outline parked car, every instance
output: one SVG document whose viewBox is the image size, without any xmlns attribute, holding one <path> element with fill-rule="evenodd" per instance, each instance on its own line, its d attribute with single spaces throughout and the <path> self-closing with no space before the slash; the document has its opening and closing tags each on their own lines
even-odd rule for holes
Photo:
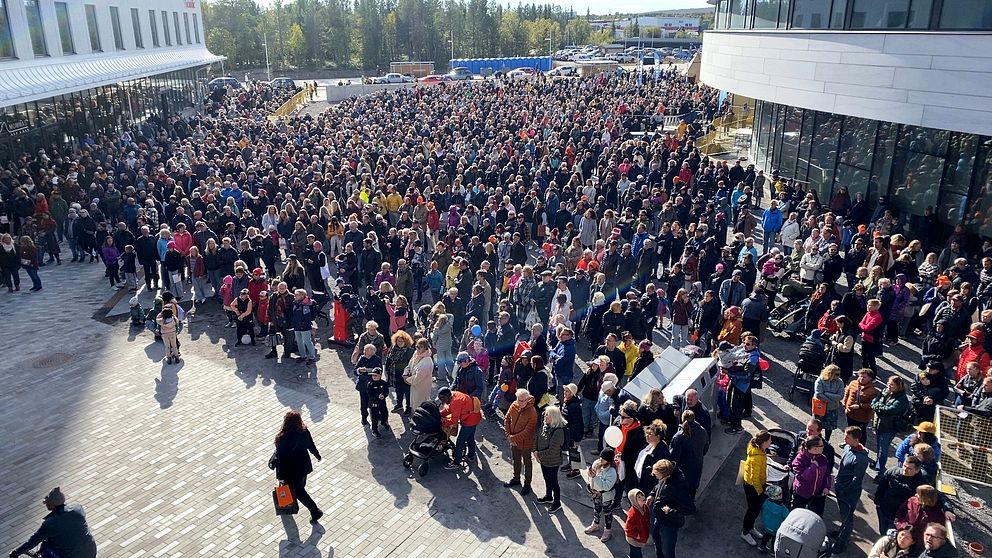
<svg viewBox="0 0 992 558">
<path fill-rule="evenodd" d="M 273 88 L 296 89 L 295 81 L 290 78 L 286 77 L 279 77 L 274 79 L 268 84 Z"/>
<path fill-rule="evenodd" d="M 472 71 L 466 67 L 455 67 L 450 71 L 446 74 L 450 80 L 468 80 L 472 79 L 473 75 Z"/>
<path fill-rule="evenodd" d="M 507 72 L 507 76 L 511 79 L 524 79 L 532 77 L 537 75 L 537 71 L 532 68 L 516 68 Z"/>
<path fill-rule="evenodd" d="M 418 80 L 419 83 L 428 83 L 426 84 L 435 83 L 439 83 L 451 80 L 446 74 L 432 74 L 423 77 Z"/>
<path fill-rule="evenodd" d="M 229 86 L 235 89 L 238 89 L 242 87 L 241 83 L 235 78 L 228 76 L 216 78 L 207 83 L 210 89 L 217 89 Z"/>
<path fill-rule="evenodd" d="M 383 76 L 373 78 L 372 81 L 375 84 L 388 84 L 411 83 L 415 80 L 412 77 L 397 73 L 388 73 Z"/>
<path fill-rule="evenodd" d="M 566 66 L 559 66 L 547 72 L 547 75 L 552 76 L 577 76 L 577 67 L 573 65 L 568 65 Z"/>
</svg>

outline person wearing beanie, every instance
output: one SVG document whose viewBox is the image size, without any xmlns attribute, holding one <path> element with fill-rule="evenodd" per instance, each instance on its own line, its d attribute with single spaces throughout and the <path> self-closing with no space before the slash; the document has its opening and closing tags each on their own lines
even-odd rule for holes
<svg viewBox="0 0 992 558">
<path fill-rule="evenodd" d="M 603 531 L 600 541 L 607 542 L 612 536 L 612 513 L 619 499 L 615 498 L 618 481 L 618 473 L 615 466 L 615 453 L 613 449 L 608 448 L 601 451 L 597 460 L 589 466 L 589 487 L 594 507 L 594 517 L 592 523 L 583 530 L 587 534 L 594 534 Z M 605 530 L 600 525 L 601 521 L 605 526 Z"/>
<path fill-rule="evenodd" d="M 40 545 L 40 556 L 56 556 L 68 558 L 97 558 L 97 547 L 87 524 L 83 507 L 77 504 L 66 504 L 66 499 L 60 488 L 56 487 L 50 491 L 43 501 L 49 512 L 44 518 L 41 526 L 26 542 L 10 552 L 9 557 L 14 558 L 27 553 L 32 549 Z"/>
<path fill-rule="evenodd" d="M 774 541 L 775 535 L 784 520 L 790 512 L 789 508 L 782 502 L 783 498 L 783 489 L 777 485 L 771 484 L 766 488 L 765 493 L 766 498 L 762 505 L 761 514 L 763 531 L 758 549 L 764 554 L 770 551 L 769 543 Z"/>
</svg>

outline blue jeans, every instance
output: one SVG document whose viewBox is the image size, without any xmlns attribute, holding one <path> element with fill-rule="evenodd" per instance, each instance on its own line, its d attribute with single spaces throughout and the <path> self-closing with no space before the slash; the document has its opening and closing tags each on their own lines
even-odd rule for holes
<svg viewBox="0 0 992 558">
<path fill-rule="evenodd" d="M 876 432 L 877 442 L 877 460 L 875 470 L 879 473 L 884 473 L 886 469 L 886 464 L 890 447 L 895 436 L 895 433 L 891 432 Z"/>
<path fill-rule="evenodd" d="M 677 541 L 678 532 L 678 528 L 663 525 L 656 520 L 652 522 L 652 536 L 655 542 L 657 558 L 675 558 L 675 549 Z"/>
<path fill-rule="evenodd" d="M 295 338 L 300 356 L 311 360 L 316 359 L 316 352 L 312 337 L 312 332 L 308 330 L 304 331 L 295 331 Z"/>
<path fill-rule="evenodd" d="M 598 424 L 599 422 L 598 418 L 595 412 L 595 403 L 597 402 L 583 398 L 581 401 L 583 425 L 584 425 L 586 432 L 592 432 L 594 425 Z"/>
<path fill-rule="evenodd" d="M 773 247 L 776 234 L 774 231 L 763 230 L 762 242 L 763 246 L 763 253 L 768 253 L 771 247 Z"/>
<path fill-rule="evenodd" d="M 213 295 L 216 299 L 220 300 L 220 289 L 222 285 L 222 276 L 220 270 L 210 270 L 207 272 L 213 291 Z"/>
<path fill-rule="evenodd" d="M 38 290 L 42 289 L 42 283 L 38 273 L 38 267 L 28 266 L 30 267 L 23 267 L 31 279 L 33 285 L 33 289 Z"/>
<path fill-rule="evenodd" d="M 468 448 L 467 459 L 474 459 L 476 454 L 477 448 L 475 438 L 475 434 L 477 426 L 467 426 L 461 425 L 457 437 L 453 457 L 453 462 L 460 462 L 467 446 Z"/>
</svg>

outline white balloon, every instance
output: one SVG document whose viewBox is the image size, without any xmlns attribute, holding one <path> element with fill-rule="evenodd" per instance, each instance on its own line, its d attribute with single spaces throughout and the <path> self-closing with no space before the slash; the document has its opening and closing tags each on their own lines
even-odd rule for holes
<svg viewBox="0 0 992 558">
<path fill-rule="evenodd" d="M 251 339 L 250 335 L 246 334 L 244 334 L 241 338 L 241 342 L 244 344 L 249 344 L 251 343 Z"/>
<path fill-rule="evenodd" d="M 621 429 L 617 426 L 609 426 L 604 433 L 604 442 L 611 447 L 614 448 L 618 447 L 622 443 L 623 437 Z"/>
</svg>

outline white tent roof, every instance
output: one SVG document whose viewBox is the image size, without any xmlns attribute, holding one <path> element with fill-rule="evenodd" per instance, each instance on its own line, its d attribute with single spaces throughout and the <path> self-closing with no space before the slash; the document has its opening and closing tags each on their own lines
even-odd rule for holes
<svg viewBox="0 0 992 558">
<path fill-rule="evenodd" d="M 50 63 L 38 63 L 10 68 L 5 65 L 0 66 L 0 107 L 38 100 L 91 88 L 217 62 L 226 58 L 215 55 L 204 48 L 191 49 L 162 50 L 144 53 L 108 56 L 104 55 L 85 58 L 77 57 L 65 57 L 53 58 Z"/>
</svg>

